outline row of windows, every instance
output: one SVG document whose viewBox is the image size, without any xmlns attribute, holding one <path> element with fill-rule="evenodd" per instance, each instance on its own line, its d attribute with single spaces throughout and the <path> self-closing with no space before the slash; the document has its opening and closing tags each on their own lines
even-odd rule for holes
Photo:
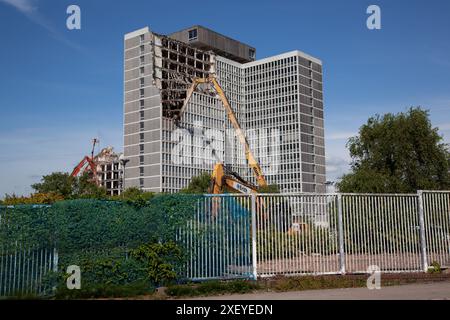
<svg viewBox="0 0 450 320">
<path fill-rule="evenodd" d="M 245 78 L 246 82 L 246 83 L 251 82 L 261 82 L 266 81 L 271 79 L 284 77 L 297 74 L 297 69 L 293 66 L 289 68 L 279 69 L 274 69 L 274 70 L 248 76 Z M 312 78 L 312 74 L 307 73 L 303 75 L 310 75 Z"/>
<path fill-rule="evenodd" d="M 248 101 L 247 106 L 247 110 L 257 110 L 264 111 L 269 107 L 282 107 L 286 105 L 295 104 L 297 104 L 299 96 L 297 95 L 287 95 L 285 96 L 275 97 L 271 97 L 265 100 L 259 101 Z"/>
<path fill-rule="evenodd" d="M 217 64 L 218 70 L 219 70 L 223 72 L 235 73 L 236 74 L 243 75 L 244 73 L 242 68 L 237 66 L 226 63 L 220 60 L 220 58 L 219 56 L 217 60 Z"/>
<path fill-rule="evenodd" d="M 321 74 L 322 70 L 321 66 L 317 64 L 302 58 L 299 58 L 298 63 L 295 59 L 298 57 L 291 57 L 289 62 L 283 63 L 287 59 L 278 60 L 267 63 L 261 64 L 251 67 L 245 69 L 245 77 L 251 77 L 257 75 L 266 74 L 278 70 L 285 68 L 294 68 L 298 67 L 300 69 L 300 73 L 314 77 Z"/>
<path fill-rule="evenodd" d="M 185 167 L 181 167 L 176 165 L 163 165 L 162 168 L 162 172 L 163 176 L 169 176 L 176 177 L 189 178 L 193 176 L 197 176 L 206 171 L 207 170 L 201 169 L 197 169 Z"/>
<path fill-rule="evenodd" d="M 169 188 L 173 190 L 175 189 L 176 190 L 181 189 L 188 186 L 189 183 L 191 179 L 189 178 L 180 178 L 164 177 L 163 175 L 162 180 L 162 187 L 165 188 Z"/>
<path fill-rule="evenodd" d="M 282 128 L 283 126 L 287 125 L 292 124 L 296 125 L 295 128 L 298 128 L 299 124 L 298 123 L 298 116 L 295 114 L 289 114 L 291 115 L 287 115 L 275 117 L 271 117 L 267 116 L 268 117 L 255 118 L 257 119 L 247 121 L 247 125 L 251 128 L 256 128 L 265 127 L 269 126 L 273 124 L 276 129 Z M 312 121 L 308 124 L 312 125 Z"/>
<path fill-rule="evenodd" d="M 293 76 L 287 76 L 274 79 L 273 78 L 269 80 L 258 82 L 249 83 L 245 88 L 247 93 L 251 92 L 252 93 L 259 92 L 264 90 L 282 87 L 295 84 L 297 83 L 297 76 L 295 75 Z"/>
<path fill-rule="evenodd" d="M 296 56 L 292 56 L 287 58 L 276 60 L 270 62 L 258 64 L 257 65 L 246 68 L 246 72 L 250 73 L 259 72 L 260 72 L 269 68 L 277 68 L 291 64 L 296 64 L 297 62 L 297 58 Z"/>
<path fill-rule="evenodd" d="M 323 111 L 314 108 L 309 106 L 299 106 L 295 104 L 289 104 L 285 105 L 281 105 L 279 106 L 275 105 L 264 108 L 260 106 L 249 108 L 246 115 L 246 121 L 253 121 L 268 118 L 280 117 L 292 115 L 298 115 L 300 112 L 301 119 L 305 122 L 310 123 L 313 117 L 320 119 L 323 119 Z"/>
<path fill-rule="evenodd" d="M 297 85 L 293 85 L 295 86 L 288 86 L 274 89 L 260 92 L 256 94 L 257 93 L 247 94 L 246 96 L 246 100 L 250 102 L 261 101 L 263 101 L 270 98 L 274 98 L 296 94 L 298 93 L 297 88 L 298 90 Z"/>
<path fill-rule="evenodd" d="M 228 99 L 233 107 L 238 104 L 241 103 L 244 90 L 244 87 L 240 68 L 223 63 L 219 61 L 218 62 L 217 74 L 222 88 L 226 93 Z"/>
</svg>

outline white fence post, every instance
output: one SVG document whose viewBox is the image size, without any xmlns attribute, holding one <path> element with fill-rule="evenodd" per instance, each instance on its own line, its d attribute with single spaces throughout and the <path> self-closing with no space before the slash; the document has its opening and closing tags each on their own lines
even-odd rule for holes
<svg viewBox="0 0 450 320">
<path fill-rule="evenodd" d="M 53 250 L 53 260 L 52 271 L 56 273 L 58 272 L 58 268 L 59 258 L 58 252 L 55 245 L 54 249 Z M 53 294 L 55 294 L 57 290 L 57 285 L 55 282 L 55 284 L 52 288 Z"/>
<path fill-rule="evenodd" d="M 426 241 L 425 228 L 424 215 L 423 193 L 423 191 L 422 190 L 418 190 L 417 192 L 418 196 L 418 211 L 419 219 L 420 237 L 421 257 L 422 267 L 424 272 L 428 272 L 428 263 L 427 258 Z"/>
<path fill-rule="evenodd" d="M 344 239 L 343 217 L 342 204 L 342 195 L 338 193 L 337 197 L 338 220 L 338 227 L 339 249 L 340 274 L 345 274 L 346 272 L 345 260 Z"/>
<path fill-rule="evenodd" d="M 256 218 L 256 194 L 252 194 L 251 197 L 251 212 L 252 244 L 252 256 L 253 276 L 254 280 L 257 280 L 257 247 L 256 249 L 257 241 Z"/>
<path fill-rule="evenodd" d="M 59 259 L 58 252 L 56 248 L 56 245 L 53 251 L 53 270 L 51 271 L 56 272 L 58 272 L 58 265 Z"/>
</svg>

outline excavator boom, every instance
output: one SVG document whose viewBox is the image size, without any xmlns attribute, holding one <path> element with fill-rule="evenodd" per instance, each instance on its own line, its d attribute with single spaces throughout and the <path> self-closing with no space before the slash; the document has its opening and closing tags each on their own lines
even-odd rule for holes
<svg viewBox="0 0 450 320">
<path fill-rule="evenodd" d="M 74 177 L 78 176 L 79 173 L 86 170 L 90 170 L 92 172 L 94 184 L 100 185 L 100 183 L 99 179 L 97 175 L 97 166 L 95 162 L 94 154 L 95 150 L 95 146 L 99 143 L 99 140 L 95 137 L 92 141 L 92 145 L 91 156 L 85 156 L 72 171 L 71 176 Z M 82 169 L 85 168 L 84 170 Z"/>
<path fill-rule="evenodd" d="M 191 99 L 192 95 L 195 91 L 199 84 L 206 83 L 208 83 L 208 78 L 194 78 L 192 83 L 190 87 L 187 92 L 186 97 L 184 101 L 183 105 L 178 114 L 178 115 L 175 116 L 175 121 L 178 122 L 181 118 L 181 117 L 184 113 L 186 109 L 190 99 Z"/>
<path fill-rule="evenodd" d="M 74 169 L 71 174 L 72 178 L 73 177 L 77 176 L 85 165 L 87 165 L 89 166 L 91 171 L 94 173 L 96 172 L 96 167 L 93 161 L 87 156 L 86 155 Z"/>
<path fill-rule="evenodd" d="M 260 187 L 264 187 L 268 185 L 267 184 L 262 171 L 259 164 L 251 151 L 251 149 L 244 133 L 241 128 L 236 116 L 223 90 L 219 84 L 216 78 L 212 77 L 208 79 L 210 79 L 226 110 L 228 116 L 233 126 L 236 131 L 238 138 L 245 149 L 246 158 L 256 177 L 257 183 Z"/>
<path fill-rule="evenodd" d="M 240 142 L 244 147 L 245 151 L 245 155 L 249 165 L 253 171 L 255 175 L 257 183 L 259 187 L 263 187 L 268 186 L 264 176 L 261 168 L 258 162 L 254 156 L 245 135 L 229 102 L 224 91 L 223 90 L 215 77 L 211 76 L 207 78 L 194 78 L 190 88 L 188 89 L 187 93 L 186 98 L 182 107 L 179 112 L 178 116 L 176 116 L 175 121 L 178 122 L 181 118 L 186 109 L 188 103 L 193 93 L 199 84 L 208 83 L 212 84 L 217 94 L 221 100 L 226 111 L 227 115 L 235 130 L 237 135 Z"/>
</svg>

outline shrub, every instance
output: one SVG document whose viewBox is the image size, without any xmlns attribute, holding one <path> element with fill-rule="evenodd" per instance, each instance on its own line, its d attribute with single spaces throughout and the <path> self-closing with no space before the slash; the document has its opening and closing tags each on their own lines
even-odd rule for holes
<svg viewBox="0 0 450 320">
<path fill-rule="evenodd" d="M 85 299 L 98 298 L 131 297 L 142 295 L 150 294 L 154 292 L 154 288 L 150 287 L 147 282 L 138 282 L 124 285 L 114 285 L 101 283 L 97 284 L 90 284 L 86 286 L 83 286 L 82 290 L 69 290 L 64 286 L 60 286 L 56 293 L 55 298 L 58 299 Z"/>
<path fill-rule="evenodd" d="M 258 231 L 257 236 L 265 245 L 257 247 L 258 255 L 264 259 L 275 259 L 282 250 L 284 256 L 289 257 L 296 257 L 305 254 L 309 255 L 314 254 L 320 254 L 324 255 L 337 253 L 336 241 L 333 234 L 331 234 L 329 229 L 309 225 L 300 231 L 288 232 L 283 232 L 277 231 L 272 228 L 264 231 Z"/>
<path fill-rule="evenodd" d="M 180 264 L 183 260 L 183 254 L 181 248 L 172 241 L 165 243 L 151 243 L 142 245 L 131 251 L 131 256 L 138 261 L 142 263 L 148 279 L 153 283 L 159 286 L 173 282 L 177 277 L 176 266 Z"/>
<path fill-rule="evenodd" d="M 12 208 L 0 208 L 2 216 L 0 223 L 0 241 L 3 252 L 14 252 L 17 242 L 23 247 L 36 248 L 56 248 L 59 256 L 57 274 L 49 274 L 44 278 L 46 287 L 52 292 L 51 288 L 57 284 L 60 297 L 68 295 L 84 297 L 110 295 L 116 290 L 120 292 L 129 288 L 140 288 L 146 292 L 153 290 L 154 286 L 174 280 L 179 277 L 179 272 L 184 263 L 184 248 L 174 244 L 179 227 L 186 225 L 194 210 L 198 197 L 191 195 L 157 195 L 146 201 L 106 201 L 90 199 L 62 201 L 49 206 L 19 206 Z M 66 292 L 66 268 L 71 265 L 78 265 L 81 270 L 82 289 L 70 294 Z"/>
<path fill-rule="evenodd" d="M 211 295 L 224 294 L 235 294 L 240 293 L 240 294 L 252 292 L 256 290 L 261 289 L 257 282 L 244 280 L 235 280 L 233 281 L 208 281 L 197 284 L 177 285 L 173 285 L 168 287 L 166 291 L 167 295 L 175 297 L 203 296 Z"/>
<path fill-rule="evenodd" d="M 10 195 L 6 194 L 4 199 L 1 204 L 9 206 L 14 205 L 38 204 L 52 204 L 56 202 L 64 200 L 64 199 L 61 195 L 54 193 L 36 193 L 26 197 L 23 196 L 19 197 L 15 195 Z"/>
<path fill-rule="evenodd" d="M 429 272 L 427 273 L 442 273 L 441 265 L 436 261 L 433 261 L 427 271 Z"/>
</svg>

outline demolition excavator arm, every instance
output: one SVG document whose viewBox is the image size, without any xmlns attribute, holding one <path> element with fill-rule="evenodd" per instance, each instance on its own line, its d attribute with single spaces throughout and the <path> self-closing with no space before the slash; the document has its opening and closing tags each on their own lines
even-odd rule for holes
<svg viewBox="0 0 450 320">
<path fill-rule="evenodd" d="M 223 90 L 214 75 L 207 78 L 194 78 L 190 87 L 187 92 L 186 98 L 177 116 L 175 116 L 175 122 L 178 123 L 186 109 L 192 95 L 200 84 L 210 84 L 214 89 L 221 100 L 226 111 L 227 115 L 237 134 L 240 143 L 244 146 L 246 159 L 256 178 L 257 183 L 259 187 L 265 187 L 267 184 L 261 168 L 253 154 L 245 135 L 229 102 Z M 225 185 L 230 188 L 241 193 L 257 193 L 256 188 L 248 183 L 230 176 L 225 173 L 224 165 L 218 162 L 213 169 L 212 182 L 216 184 L 209 190 L 213 193 L 221 193 L 222 189 Z"/>
</svg>

